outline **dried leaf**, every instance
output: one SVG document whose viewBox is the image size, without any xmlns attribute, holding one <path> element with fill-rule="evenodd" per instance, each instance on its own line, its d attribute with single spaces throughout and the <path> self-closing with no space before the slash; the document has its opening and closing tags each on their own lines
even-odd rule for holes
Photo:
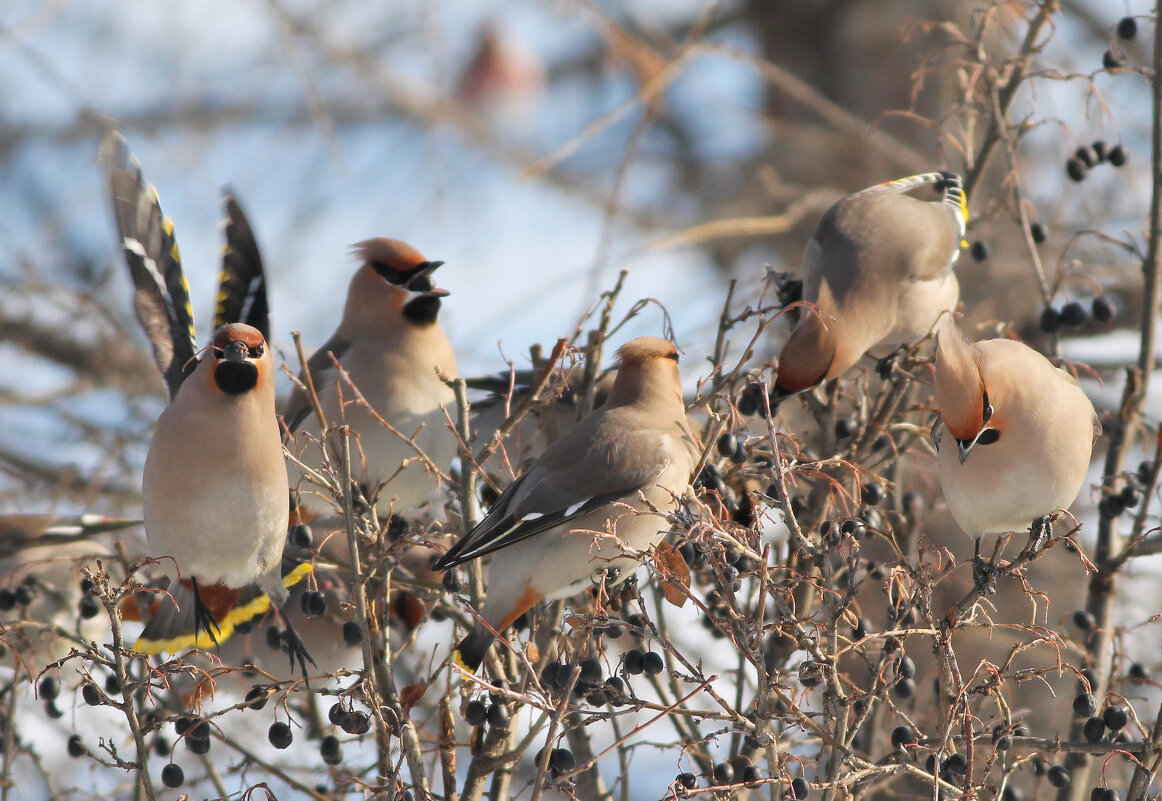
<svg viewBox="0 0 1162 801">
<path fill-rule="evenodd" d="M 690 570 L 679 550 L 669 543 L 663 542 L 656 547 L 655 561 L 663 574 L 662 587 L 664 596 L 669 603 L 680 608 L 688 601 L 688 589 L 690 585 Z"/>
<path fill-rule="evenodd" d="M 405 710 L 411 708 L 423 698 L 429 685 L 425 683 L 419 683 L 404 687 L 400 693 L 400 701 Z"/>
</svg>

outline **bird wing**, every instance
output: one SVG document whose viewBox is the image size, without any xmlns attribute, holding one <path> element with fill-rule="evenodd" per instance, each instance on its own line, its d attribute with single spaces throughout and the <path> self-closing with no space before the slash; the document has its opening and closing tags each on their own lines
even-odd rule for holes
<svg viewBox="0 0 1162 801">
<path fill-rule="evenodd" d="M 82 541 L 101 534 L 117 531 L 141 524 L 139 520 L 111 518 L 88 514 L 69 516 L 22 514 L 0 515 L 0 558 L 7 558 L 28 548 Z"/>
<path fill-rule="evenodd" d="M 541 460 L 506 489 L 483 520 L 433 565 L 435 569 L 444 570 L 512 545 L 623 499 L 631 498 L 657 480 L 669 466 L 672 458 L 666 444 L 666 436 L 657 431 L 640 430 L 604 441 L 599 437 L 586 448 L 575 450 L 567 444 L 578 445 L 590 431 L 579 431 L 584 425 L 575 428 L 546 451 Z M 579 453 L 579 458 L 569 458 Z"/>
<path fill-rule="evenodd" d="M 330 339 L 311 356 L 307 363 L 307 368 L 317 392 L 321 391 L 323 386 L 333 380 L 335 369 L 331 356 L 341 360 L 351 346 L 351 341 L 335 332 Z M 305 389 L 306 377 L 301 371 L 298 377 L 302 386 L 296 385 L 284 412 L 284 419 L 288 430 L 293 433 L 313 411 L 308 393 Z"/>
<path fill-rule="evenodd" d="M 222 196 L 225 210 L 225 235 L 214 325 L 214 331 L 228 323 L 242 322 L 256 328 L 269 343 L 271 337 L 266 280 L 260 251 L 247 217 L 231 191 L 226 190 Z"/>
<path fill-rule="evenodd" d="M 193 369 L 196 350 L 192 307 L 171 220 L 163 215 L 156 191 L 152 186 L 146 187 L 140 164 L 129 150 L 126 139 L 112 130 L 104 139 L 99 151 L 99 160 L 106 175 L 122 248 L 134 283 L 134 303 L 137 317 L 152 345 L 155 360 L 165 379 L 172 401 L 184 379 Z"/>
</svg>

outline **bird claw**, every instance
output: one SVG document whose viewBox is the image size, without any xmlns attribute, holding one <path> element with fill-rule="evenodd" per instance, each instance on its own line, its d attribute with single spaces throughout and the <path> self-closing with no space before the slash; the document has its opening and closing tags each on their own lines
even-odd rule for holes
<svg viewBox="0 0 1162 801">
<path fill-rule="evenodd" d="M 985 561 L 980 554 L 980 542 L 978 538 L 973 558 L 973 576 L 974 586 L 986 595 L 992 595 L 996 593 L 996 582 L 997 570 L 994 564 Z"/>
<path fill-rule="evenodd" d="M 1052 517 L 1047 515 L 1034 520 L 1030 528 L 1030 538 L 1027 550 L 1027 553 L 1030 558 L 1034 556 L 1042 550 L 1046 543 L 1052 530 Z"/>
<path fill-rule="evenodd" d="M 312 666 L 318 667 L 307 650 L 302 640 L 292 626 L 289 619 L 285 614 L 281 615 L 285 626 L 284 637 L 288 652 L 290 663 L 290 668 L 293 672 L 297 663 L 305 682 L 309 683 L 309 675 L 306 663 L 310 662 Z"/>
<path fill-rule="evenodd" d="M 203 602 L 199 593 L 196 580 L 192 580 L 194 599 L 194 633 L 195 643 L 199 638 L 199 632 L 205 631 L 216 649 L 220 648 L 217 636 L 220 631 L 219 624 L 208 607 Z"/>
<path fill-rule="evenodd" d="M 896 365 L 906 350 L 906 346 L 900 346 L 886 356 L 877 361 L 875 369 L 880 378 L 885 381 L 889 379 L 894 370 Z"/>
</svg>

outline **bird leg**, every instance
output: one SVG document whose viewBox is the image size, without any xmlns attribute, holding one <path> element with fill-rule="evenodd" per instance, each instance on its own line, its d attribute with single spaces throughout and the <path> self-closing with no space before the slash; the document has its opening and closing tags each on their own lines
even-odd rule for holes
<svg viewBox="0 0 1162 801">
<path fill-rule="evenodd" d="M 876 364 L 876 371 L 880 378 L 886 381 L 892 374 L 899 360 L 908 349 L 907 345 L 901 345 L 886 356 L 878 360 Z"/>
<path fill-rule="evenodd" d="M 973 576 L 974 586 L 986 595 L 992 595 L 996 593 L 996 585 L 997 565 L 1000 553 L 1010 536 L 1006 534 L 998 538 L 998 539 L 990 560 L 986 563 L 982 558 L 980 552 L 980 537 L 976 538 L 973 560 Z"/>
<path fill-rule="evenodd" d="M 218 622 L 209 608 L 202 600 L 198 587 L 196 578 L 190 578 L 194 597 L 194 634 L 195 642 L 198 638 L 199 631 L 203 630 L 207 633 L 214 645 L 215 649 L 219 648 L 219 643 L 216 634 L 220 629 Z"/>
<path fill-rule="evenodd" d="M 288 616 L 283 610 L 278 610 L 286 629 L 284 634 L 289 656 L 291 670 L 293 671 L 297 662 L 305 681 L 309 680 L 306 664 L 308 660 L 312 666 L 317 666 L 307 650 L 301 638 L 294 629 Z"/>
<path fill-rule="evenodd" d="M 1035 556 L 1044 546 L 1052 530 L 1052 515 L 1045 515 L 1034 520 L 1030 528 L 1030 537 L 1027 552 L 1029 558 Z"/>
</svg>

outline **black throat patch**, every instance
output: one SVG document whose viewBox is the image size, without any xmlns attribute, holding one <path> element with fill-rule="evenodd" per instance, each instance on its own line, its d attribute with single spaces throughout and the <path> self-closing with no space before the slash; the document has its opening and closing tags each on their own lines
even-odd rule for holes
<svg viewBox="0 0 1162 801">
<path fill-rule="evenodd" d="M 219 389 L 230 395 L 240 395 L 250 391 L 256 386 L 258 379 L 258 367 L 250 361 L 234 362 L 222 359 L 218 363 L 214 372 L 214 379 Z"/>
<path fill-rule="evenodd" d="M 430 325 L 435 323 L 441 304 L 441 298 L 433 296 L 422 295 L 406 303 L 403 308 L 403 316 L 409 321 L 418 325 Z"/>
</svg>

